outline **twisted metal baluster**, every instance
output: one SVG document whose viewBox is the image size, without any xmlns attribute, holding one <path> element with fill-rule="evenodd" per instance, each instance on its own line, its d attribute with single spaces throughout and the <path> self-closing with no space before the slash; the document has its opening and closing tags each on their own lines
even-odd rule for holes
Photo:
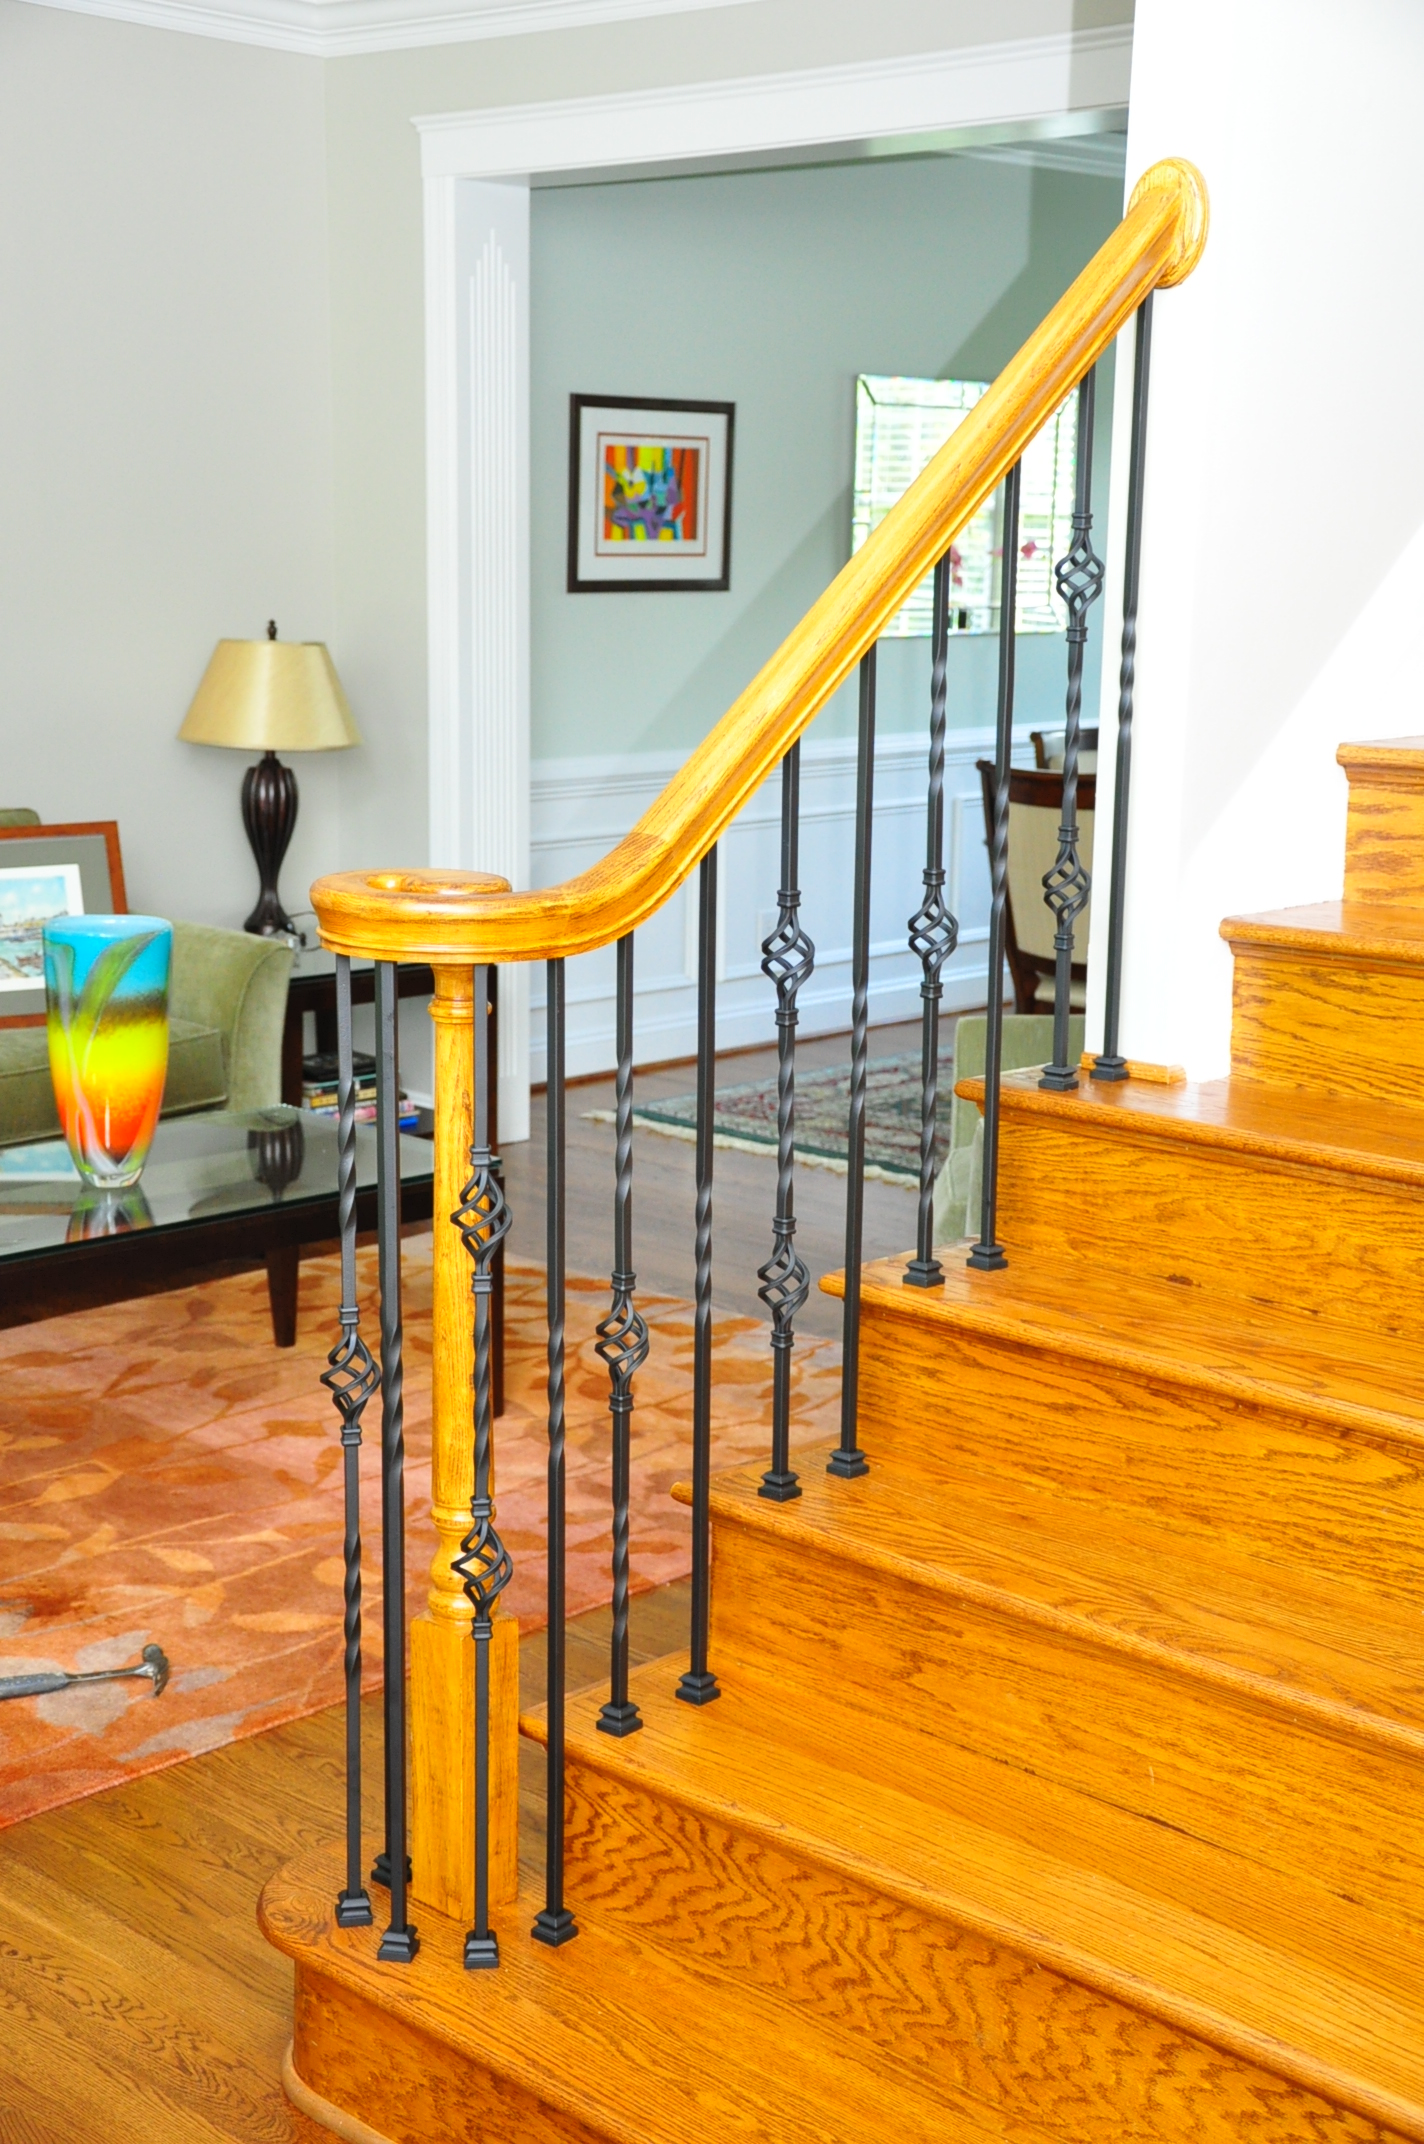
<svg viewBox="0 0 1424 2144">
<path fill-rule="evenodd" d="M 778 1047 L 778 1177 L 771 1257 L 759 1270 L 759 1296 L 772 1316 L 773 1410 L 771 1467 L 762 1477 L 758 1495 L 773 1501 L 790 1501 L 803 1493 L 789 1462 L 791 1352 L 794 1346 L 794 1321 L 809 1293 L 809 1270 L 795 1248 L 794 1177 L 795 1039 L 798 991 L 813 971 L 815 947 L 800 924 L 798 866 L 800 741 L 786 753 L 782 763 L 781 866 L 777 925 L 762 945 L 762 970 L 776 987 Z"/>
<path fill-rule="evenodd" d="M 495 1602 L 513 1577 L 512 1560 L 494 1525 L 491 1477 L 493 1403 L 491 1367 L 495 1255 L 513 1223 L 491 1148 L 489 967 L 478 964 L 474 970 L 474 1117 L 469 1176 L 460 1207 L 450 1216 L 473 1262 L 474 1369 L 473 1398 L 474 1461 L 470 1527 L 452 1564 L 473 1610 L 472 1637 L 476 1647 L 475 1792 L 474 1831 L 475 1908 L 473 1925 L 466 1937 L 463 1959 L 466 1969 L 491 1969 L 499 1964 L 498 1940 L 489 1925 L 490 1652 Z"/>
<path fill-rule="evenodd" d="M 869 1472 L 868 1460 L 858 1447 L 858 1371 L 864 1188 L 865 1104 L 868 1069 L 869 948 L 876 695 L 876 648 L 873 644 L 860 664 L 859 720 L 852 931 L 852 1050 L 849 1119 L 840 1442 L 828 1461 L 827 1472 L 843 1478 L 856 1478 Z"/>
<path fill-rule="evenodd" d="M 1041 1088 L 1059 1091 L 1077 1090 L 1078 1076 L 1068 1057 L 1072 961 L 1076 923 L 1088 900 L 1092 878 L 1081 861 L 1078 843 L 1077 800 L 1082 675 L 1090 609 L 1101 594 L 1105 567 L 1091 545 L 1092 465 L 1096 369 L 1086 375 L 1079 387 L 1076 434 L 1076 492 L 1070 549 L 1055 567 L 1056 586 L 1070 616 L 1067 631 L 1068 665 L 1062 808 L 1057 858 L 1043 878 L 1045 901 L 1055 915 L 1055 981 L 1053 1061 L 1040 1078 Z"/>
<path fill-rule="evenodd" d="M 610 1310 L 597 1328 L 596 1350 L 610 1374 L 611 1460 L 613 1519 L 613 1623 L 610 1654 L 610 1698 L 602 1707 L 597 1724 L 601 1731 L 620 1738 L 637 1731 L 642 1725 L 639 1709 L 628 1694 L 629 1525 L 631 1417 L 634 1404 L 632 1379 L 650 1351 L 647 1325 L 632 1301 L 637 1278 L 632 1266 L 633 1099 L 633 999 L 634 939 L 630 932 L 617 945 L 617 1048 L 614 1246 Z"/>
<path fill-rule="evenodd" d="M 566 1539 L 565 1458 L 565 1196 L 566 1192 L 565 965 L 561 958 L 547 962 L 547 1275 L 548 1379 L 547 1780 L 546 1901 L 532 1927 L 534 1939 L 556 1948 L 579 1934 L 575 1918 L 564 1902 L 565 1634 L 565 1561 Z"/>
<path fill-rule="evenodd" d="M 998 695 L 993 832 L 990 856 L 991 896 L 983 1120 L 983 1162 L 980 1239 L 968 1256 L 967 1265 L 980 1270 L 1001 1270 L 1009 1261 L 995 1237 L 997 1189 L 1008 851 L 1009 787 L 1015 680 L 1016 603 L 1021 465 L 1016 463 L 1004 481 Z"/>
<path fill-rule="evenodd" d="M 406 1906 L 410 1871 L 407 1855 L 403 1379 L 401 1299 L 399 1135 L 398 1131 L 397 974 L 394 963 L 376 962 L 374 984 L 377 1039 L 377 1195 L 381 1330 L 384 1704 L 386 1815 L 386 1847 L 372 1871 L 373 1879 L 389 1885 L 391 1920 L 378 1945 L 378 1959 L 410 1963 L 420 1946 Z"/>
<path fill-rule="evenodd" d="M 342 1297 L 339 1315 L 342 1337 L 328 1355 L 328 1367 L 321 1377 L 340 1415 L 344 1484 L 344 1650 L 346 1785 L 346 1882 L 336 1902 L 336 1922 L 342 1926 L 370 1926 L 374 1915 L 361 1873 L 361 1551 L 359 1462 L 364 1408 L 379 1384 L 379 1372 L 359 1331 L 360 1316 L 356 1284 L 356 1219 L 355 1095 L 351 1017 L 350 959 L 345 955 L 335 957 L 338 1040 L 338 1217 L 341 1252 Z"/>
<path fill-rule="evenodd" d="M 1153 295 L 1149 294 L 1138 310 L 1136 331 L 1118 716 L 1113 812 L 1104 1045 L 1089 1076 L 1095 1081 L 1118 1082 L 1128 1079 L 1128 1066 L 1119 1049 L 1119 1035 L 1136 651 Z"/>
<path fill-rule="evenodd" d="M 944 1285 L 943 1267 L 933 1252 L 933 1203 L 936 1153 L 941 971 L 958 944 L 959 923 L 945 903 L 943 848 L 948 616 L 951 567 L 948 557 L 938 561 L 934 571 L 930 741 L 928 773 L 926 860 L 922 904 L 908 922 L 909 945 L 922 964 L 922 1096 L 917 1251 L 903 1273 L 903 1284 L 925 1288 Z"/>
<path fill-rule="evenodd" d="M 699 879 L 698 1010 L 693 1417 L 693 1473 L 690 1665 L 679 1681 L 676 1697 L 695 1706 L 709 1703 L 721 1696 L 717 1680 L 708 1665 L 710 1596 L 711 1317 L 713 1181 L 715 1090 L 717 915 L 717 851 L 714 847 L 701 862 Z"/>
</svg>

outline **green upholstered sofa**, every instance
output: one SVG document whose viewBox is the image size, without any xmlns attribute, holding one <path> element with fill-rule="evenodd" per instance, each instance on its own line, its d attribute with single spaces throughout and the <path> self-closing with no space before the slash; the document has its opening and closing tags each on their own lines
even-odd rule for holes
<svg viewBox="0 0 1424 2144">
<path fill-rule="evenodd" d="M 209 1109 L 253 1110 L 275 1104 L 281 1099 L 281 1049 L 292 955 L 286 945 L 242 932 L 189 923 L 175 923 L 170 995 L 170 1056 L 162 1115 L 171 1116 Z M 0 1028 L 0 1146 L 54 1137 L 59 1129 L 43 1026 Z M 0 824 L 38 824 L 37 813 L 0 810 Z"/>
</svg>

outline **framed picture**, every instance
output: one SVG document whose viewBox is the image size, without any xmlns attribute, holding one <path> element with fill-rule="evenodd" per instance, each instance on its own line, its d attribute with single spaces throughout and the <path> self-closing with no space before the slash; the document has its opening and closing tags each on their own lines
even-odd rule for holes
<svg viewBox="0 0 1424 2144">
<path fill-rule="evenodd" d="M 0 827 L 0 1028 L 40 1024 L 45 1012 L 42 936 L 44 922 L 59 915 L 126 913 L 126 897 L 116 822 Z"/>
<path fill-rule="evenodd" d="M 729 589 L 734 403 L 584 395 L 571 396 L 568 592 L 724 591 Z"/>
</svg>

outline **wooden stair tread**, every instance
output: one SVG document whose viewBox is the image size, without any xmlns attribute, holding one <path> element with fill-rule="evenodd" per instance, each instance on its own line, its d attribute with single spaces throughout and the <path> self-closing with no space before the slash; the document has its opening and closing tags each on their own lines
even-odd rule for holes
<svg viewBox="0 0 1424 2144">
<path fill-rule="evenodd" d="M 941 1251 L 945 1284 L 933 1290 L 907 1287 L 902 1277 L 910 1256 L 872 1262 L 862 1270 L 862 1302 L 879 1314 L 954 1330 L 972 1330 L 1048 1353 L 1065 1352 L 1169 1384 L 1184 1384 L 1240 1402 L 1261 1399 L 1284 1404 L 1325 1425 L 1395 1443 L 1416 1459 L 1424 1450 L 1424 1343 L 1403 1335 L 1385 1344 L 1374 1334 L 1302 1315 L 1294 1319 L 1275 1305 L 1257 1307 L 1103 1262 L 1065 1261 L 1011 1248 L 1007 1268 L 985 1274 L 968 1268 L 962 1246 Z M 821 1281 L 826 1293 L 843 1294 L 844 1275 L 837 1272 Z"/>
<path fill-rule="evenodd" d="M 1373 903 L 1331 901 L 1266 913 L 1226 918 L 1220 926 L 1220 935 L 1233 946 L 1254 946 L 1320 954 L 1356 963 L 1386 961 L 1424 966 L 1424 910 Z"/>
<path fill-rule="evenodd" d="M 1171 1828 L 949 1743 L 936 1743 L 933 1805 L 877 1777 L 874 1736 L 863 1712 L 829 1692 L 815 1722 L 790 1717 L 776 1687 L 739 1665 L 723 1665 L 723 1697 L 704 1709 L 674 1699 L 677 1660 L 635 1670 L 630 1689 L 646 1723 L 639 1734 L 614 1742 L 596 1730 L 598 1692 L 581 1695 L 567 1707 L 570 1758 L 760 1835 L 916 1908 L 937 1914 L 1415 2138 L 1424 2138 L 1424 2008 L 1416 1940 L 1408 1931 L 1322 1889 L 1297 1883 Z M 544 1740 L 544 1716 L 535 1712 L 520 1723 Z"/>
<path fill-rule="evenodd" d="M 1098 1083 L 1085 1078 L 1075 1091 L 1063 1094 L 1039 1088 L 1037 1071 L 1006 1073 L 1000 1090 L 1005 1117 L 1018 1113 L 1046 1116 L 1087 1133 L 1143 1134 L 1260 1158 L 1424 1187 L 1424 1112 L 1388 1102 L 1275 1087 L 1244 1078 L 1172 1086 L 1141 1081 Z M 960 1081 L 955 1090 L 962 1098 L 983 1102 L 983 1079 Z"/>
<path fill-rule="evenodd" d="M 528 1932 L 544 1899 L 526 1886 L 516 1908 L 496 1918 L 502 1959 L 496 1971 L 467 1973 L 462 1965 L 464 1926 L 425 1907 L 417 1911 L 420 1952 L 410 1965 L 381 1965 L 375 1958 L 380 1929 L 336 1929 L 331 1905 L 341 1882 L 341 1857 L 328 1847 L 292 1863 L 267 1884 L 258 1913 L 263 1931 L 302 1968 L 323 1973 L 422 2033 L 431 2033 L 476 2069 L 483 2066 L 619 2144 L 738 2144 L 842 2144 L 847 2134 L 914 2144 L 1043 2144 L 1044 2133 L 942 2088 L 930 2095 L 896 2072 L 847 2052 L 816 2019 L 778 2004 L 773 2029 L 764 1996 L 582 1915 L 578 1938 L 554 1950 L 532 1940 Z"/>
<path fill-rule="evenodd" d="M 1334 1731 L 1353 1733 L 1424 1759 L 1424 1620 L 1417 1605 L 1380 1600 L 1335 1584 L 1328 1573 L 1269 1565 L 1230 1539 L 1176 1535 L 1114 1505 L 1110 1493 L 1085 1491 L 1075 1499 L 983 1470 L 966 1453 L 942 1454 L 921 1468 L 900 1452 L 852 1486 L 827 1477 L 818 1447 L 802 1475 L 802 1496 L 790 1504 L 774 1505 L 758 1495 L 759 1468 L 720 1474 L 712 1488 L 712 1513 L 804 1543 L 849 1568 L 862 1561 L 907 1581 L 1035 1622 L 1076 1640 L 1134 1654 L 1151 1665 L 1209 1680 L 1255 1702 L 1292 1708 Z"/>
</svg>

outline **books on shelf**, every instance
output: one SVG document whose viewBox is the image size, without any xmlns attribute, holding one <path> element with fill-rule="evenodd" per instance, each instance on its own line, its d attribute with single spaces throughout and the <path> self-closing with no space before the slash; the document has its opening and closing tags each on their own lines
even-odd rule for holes
<svg viewBox="0 0 1424 2144">
<path fill-rule="evenodd" d="M 339 1064 L 334 1051 L 304 1056 L 303 1061 L 302 1107 L 315 1115 L 334 1120 L 339 1116 Z M 353 1052 L 353 1063 L 356 1091 L 356 1122 L 361 1123 L 375 1122 L 376 1114 L 376 1059 L 368 1053 Z M 398 1126 L 403 1129 L 415 1129 L 419 1120 L 418 1111 L 402 1091 L 399 1096 Z"/>
</svg>

